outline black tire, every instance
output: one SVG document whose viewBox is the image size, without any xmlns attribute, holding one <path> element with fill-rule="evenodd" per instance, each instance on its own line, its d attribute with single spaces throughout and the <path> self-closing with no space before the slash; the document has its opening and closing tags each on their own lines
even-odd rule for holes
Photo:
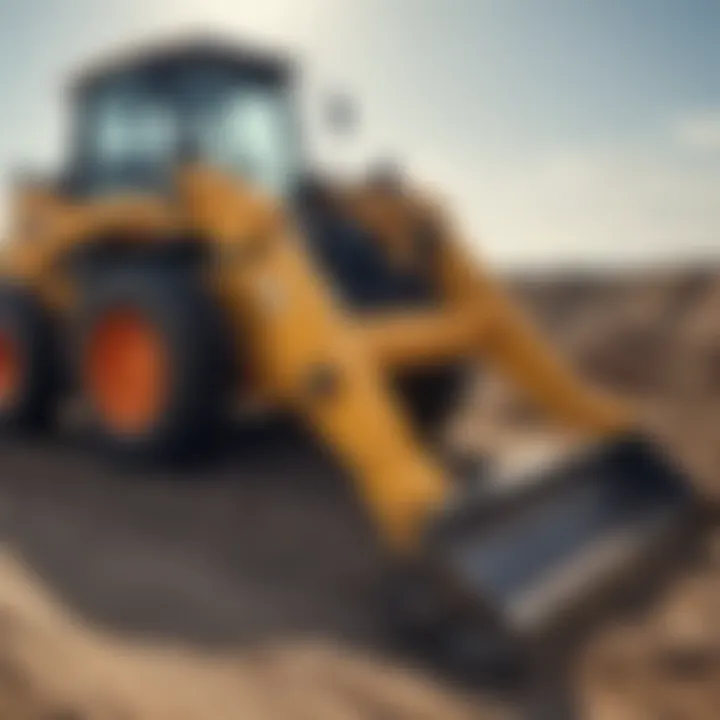
<svg viewBox="0 0 720 720">
<path fill-rule="evenodd" d="M 47 429 L 54 419 L 59 392 L 60 366 L 52 319 L 40 302 L 29 289 L 22 286 L 2 283 L 0 287 L 0 335 L 13 357 L 11 362 L 16 365 L 12 389 L 5 399 L 0 399 L 0 429 L 3 433 L 20 434 L 33 434 Z"/>
<path fill-rule="evenodd" d="M 185 459 L 208 449 L 221 428 L 231 375 L 229 332 L 220 311 L 195 274 L 172 269 L 135 266 L 102 272 L 86 290 L 80 315 L 77 364 L 80 384 L 90 413 L 92 437 L 103 453 L 122 463 L 156 464 Z M 168 387 L 160 410 L 150 426 L 137 433 L 120 433 L 105 421 L 83 375 L 84 362 L 93 333 L 102 319 L 117 309 L 131 310 L 152 326 L 161 340 L 169 363 L 167 375 Z"/>
<path fill-rule="evenodd" d="M 406 405 L 411 420 L 415 426 L 425 437 L 434 438 L 439 434 L 452 416 L 459 408 L 469 383 L 469 369 L 465 364 L 457 363 L 417 370 L 397 378 L 397 388 Z"/>
</svg>

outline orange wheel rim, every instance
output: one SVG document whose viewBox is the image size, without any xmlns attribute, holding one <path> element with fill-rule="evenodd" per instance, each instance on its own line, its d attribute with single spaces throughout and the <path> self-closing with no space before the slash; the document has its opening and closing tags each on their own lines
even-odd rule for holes
<svg viewBox="0 0 720 720">
<path fill-rule="evenodd" d="M 15 343 L 5 331 L 0 331 L 0 406 L 5 405 L 10 402 L 17 390 L 21 377 L 19 357 Z"/>
<path fill-rule="evenodd" d="M 157 328 L 137 311 L 128 309 L 110 311 L 96 323 L 88 342 L 85 361 L 86 382 L 91 399 L 102 420 L 111 430 L 124 434 L 138 434 L 150 428 L 158 419 L 165 402 L 167 378 L 167 359 L 165 345 Z"/>
</svg>

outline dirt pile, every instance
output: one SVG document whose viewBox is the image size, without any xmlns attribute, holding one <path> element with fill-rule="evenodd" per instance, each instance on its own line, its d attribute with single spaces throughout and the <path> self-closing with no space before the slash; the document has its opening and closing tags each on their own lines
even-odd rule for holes
<svg viewBox="0 0 720 720">
<path fill-rule="evenodd" d="M 638 621 L 615 626 L 591 643 L 584 659 L 578 682 L 586 717 L 590 720 L 627 720 L 662 719 L 713 720 L 720 716 L 720 562 L 720 533 L 709 544 L 706 558 L 658 604 L 649 616 Z"/>
<path fill-rule="evenodd" d="M 637 407 L 649 427 L 709 494 L 720 497 L 720 444 L 717 440 L 720 423 L 720 273 L 696 271 L 607 278 L 595 276 L 520 279 L 515 282 L 515 292 L 558 348 L 598 385 L 610 389 Z M 501 377 L 491 374 L 481 379 L 466 414 L 470 420 L 464 428 L 473 438 L 484 437 L 490 446 L 514 441 L 515 433 L 548 432 L 543 419 Z"/>
<path fill-rule="evenodd" d="M 720 309 L 720 274 L 700 271 L 674 274 L 651 274 L 605 278 L 596 276 L 525 280 L 516 283 L 516 290 L 540 322 L 565 349 L 571 352 L 584 369 L 599 380 L 640 397 L 674 394 L 686 394 L 720 390 L 720 376 L 717 365 L 720 346 L 720 331 L 715 320 Z"/>
<path fill-rule="evenodd" d="M 518 291 L 558 344 L 593 378 L 638 405 L 649 427 L 687 469 L 712 503 L 720 499 L 720 274 L 699 271 L 675 275 L 671 274 L 606 280 L 589 278 L 519 283 Z M 639 720 L 661 718 L 711 720 L 720 716 L 720 532 L 708 541 L 707 553 L 648 615 L 612 628 L 589 645 L 578 680 L 586 716 L 592 720 Z M 523 403 L 504 385 L 502 391 L 495 390 L 495 403 L 510 408 Z"/>
<path fill-rule="evenodd" d="M 259 648 L 239 654 L 205 654 L 178 647 L 133 643 L 85 628 L 43 591 L 42 587 L 6 552 L 0 556 L 0 718 L 10 720 L 190 720 L 250 718 L 254 720 L 364 718 L 395 718 L 464 720 L 479 717 L 477 707 L 434 688 L 426 678 L 401 671 L 375 658 L 356 656 L 327 644 L 309 643 Z M 498 717 L 489 712 L 481 717 Z"/>
<path fill-rule="evenodd" d="M 594 378 L 636 402 L 651 427 L 711 496 L 720 497 L 720 445 L 717 441 L 720 416 L 720 274 L 696 272 L 678 276 L 659 276 L 610 282 L 597 288 L 595 303 L 579 304 L 572 311 L 569 325 L 555 334 L 558 340 Z"/>
<path fill-rule="evenodd" d="M 591 378 L 634 405 L 657 440 L 683 465 L 711 504 L 720 500 L 720 273 L 699 271 L 617 278 L 579 277 L 518 280 L 515 291 L 559 349 Z M 577 682 L 585 717 L 595 720 L 654 720 L 658 718 L 708 720 L 720 717 L 720 532 L 709 543 L 707 553 L 649 614 L 607 629 L 587 647 Z M 492 454 L 517 454 L 517 447 L 555 447 L 557 439 L 548 429 L 546 420 L 501 377 L 490 372 L 479 379 L 465 416 L 456 428 L 460 444 L 478 446 Z"/>
<path fill-rule="evenodd" d="M 226 467 L 202 470 L 179 485 L 175 480 L 124 482 L 98 471 L 81 450 L 60 442 L 43 450 L 3 448 L 3 471 L 0 475 L 0 536 L 9 547 L 0 557 L 0 720 L 152 720 L 184 718 L 318 719 L 329 718 L 484 718 L 499 714 L 444 689 L 421 673 L 403 671 L 369 652 L 347 649 L 359 638 L 382 653 L 365 593 L 376 570 L 343 509 L 352 504 L 326 468 L 306 468 L 288 449 L 238 453 Z M 639 277 L 523 279 L 516 284 L 518 293 L 558 345 L 597 380 L 637 404 L 651 426 L 712 498 L 720 495 L 720 274 L 690 272 Z M 648 615 L 607 631 L 591 643 L 579 667 L 577 687 L 590 720 L 708 719 L 720 717 L 720 540 L 716 537 L 707 557 Z M 546 440 L 535 413 L 502 381 L 490 375 L 480 378 L 457 429 L 477 446 L 507 447 L 534 434 L 539 455 Z M 154 643 L 127 640 L 126 626 L 165 633 Z M 192 638 L 209 635 L 230 642 L 224 649 L 211 648 Z M 16 560 L 23 556 L 52 588 L 52 594 Z M 296 637 L 333 637 L 339 642 L 291 641 Z M 56 594 L 77 613 L 65 611 Z"/>
</svg>

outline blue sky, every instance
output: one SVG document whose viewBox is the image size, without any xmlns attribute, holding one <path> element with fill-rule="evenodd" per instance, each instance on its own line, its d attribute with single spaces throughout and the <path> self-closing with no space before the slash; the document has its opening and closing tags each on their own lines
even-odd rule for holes
<svg viewBox="0 0 720 720">
<path fill-rule="evenodd" d="M 129 41 L 201 29 L 254 38 L 294 49 L 305 63 L 306 112 L 313 151 L 323 162 L 353 167 L 370 158 L 395 157 L 421 182 L 433 185 L 453 205 L 469 238 L 499 264 L 657 263 L 720 256 L 720 42 L 720 2 L 713 0 L 319 0 L 107 0 L 0 0 L 0 82 L 5 103 L 0 125 L 0 173 L 4 176 L 23 160 L 42 166 L 58 163 L 62 135 L 61 82 L 76 63 Z M 340 85 L 353 93 L 362 109 L 363 127 L 351 145 L 331 143 L 320 132 L 316 111 L 324 90 Z"/>
</svg>

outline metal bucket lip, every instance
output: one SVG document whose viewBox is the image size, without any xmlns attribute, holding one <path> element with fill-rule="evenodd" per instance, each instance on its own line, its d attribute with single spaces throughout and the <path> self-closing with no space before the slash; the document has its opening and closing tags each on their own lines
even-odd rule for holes
<svg viewBox="0 0 720 720">
<path fill-rule="evenodd" d="M 475 602 L 479 614 L 493 631 L 503 627 L 511 638 L 517 634 L 515 604 L 506 601 L 514 596 L 513 586 L 518 582 L 517 597 L 553 581 L 582 557 L 583 545 L 567 545 L 568 550 L 557 557 L 557 565 L 535 577 L 532 559 L 528 565 L 528 580 L 494 580 L 494 570 L 476 569 L 467 559 L 475 542 L 480 553 L 487 542 L 493 543 L 495 530 L 502 534 L 516 522 L 520 528 L 526 512 L 531 523 L 535 506 L 552 506 L 557 498 L 562 506 L 565 498 L 571 508 L 575 498 L 580 498 L 580 509 L 593 498 L 597 487 L 601 501 L 619 504 L 616 520 L 609 514 L 607 531 L 601 529 L 605 522 L 601 518 L 597 538 L 593 540 L 593 531 L 578 543 L 591 542 L 587 547 L 591 554 L 613 544 L 631 530 L 635 522 L 644 519 L 647 529 L 640 524 L 637 539 L 628 533 L 627 539 L 639 559 L 652 553 L 654 547 L 665 543 L 656 528 L 664 527 L 669 535 L 683 536 L 687 527 L 698 526 L 700 503 L 695 502 L 696 494 L 682 473 L 670 461 L 664 451 L 645 438 L 631 435 L 600 445 L 545 474 L 536 484 L 506 494 L 478 496 L 467 502 L 461 497 L 456 505 L 450 505 L 425 537 L 427 561 L 434 565 L 455 597 L 464 598 L 464 605 L 469 609 Z M 522 536 L 508 553 L 508 562 L 513 563 L 522 542 Z M 596 583 L 601 587 L 609 582 L 608 572 L 599 569 Z M 586 593 L 580 589 L 570 594 L 580 597 Z M 652 540 L 651 547 L 643 546 Z"/>
<path fill-rule="evenodd" d="M 508 491 L 481 490 L 470 493 L 460 490 L 450 498 L 426 529 L 425 542 L 428 547 L 442 545 L 445 536 L 460 532 L 468 525 L 474 527 L 495 521 L 500 516 L 504 518 L 534 502 L 538 502 L 558 491 L 573 484 L 578 476 L 587 471 L 613 470 L 634 468 L 640 471 L 634 479 L 640 489 L 668 493 L 676 503 L 690 506 L 698 502 L 697 492 L 671 460 L 663 449 L 642 434 L 632 433 L 607 440 L 585 448 L 538 474 L 532 483 L 523 482 Z M 628 494 L 634 489 L 628 484 Z"/>
<path fill-rule="evenodd" d="M 523 666 L 543 661 L 563 646 L 582 639 L 594 622 L 622 608 L 628 596 L 655 592 L 651 588 L 679 565 L 672 556 L 685 557 L 695 538 L 701 536 L 703 507 L 697 492 L 660 446 L 637 434 L 628 434 L 599 444 L 540 475 L 541 479 L 533 485 L 520 485 L 516 492 L 460 496 L 428 527 L 421 556 L 430 571 L 429 580 L 443 585 L 448 598 L 450 626 L 461 643 L 479 642 L 486 654 L 493 648 L 502 648 L 501 655 L 510 656 Z M 475 542 L 479 553 L 491 553 L 496 531 L 508 534 L 507 568 L 523 554 L 524 541 L 534 536 L 519 530 L 515 536 L 511 526 L 521 528 L 525 514 L 542 529 L 546 510 L 541 507 L 566 502 L 572 509 L 575 497 L 580 498 L 579 511 L 591 505 L 595 496 L 609 505 L 607 527 L 601 516 L 596 536 L 590 531 L 554 559 L 558 563 L 548 565 L 548 574 L 534 575 L 533 561 L 529 561 L 527 580 L 519 576 L 519 582 L 502 579 L 502 561 L 497 576 L 492 566 L 475 565 L 470 560 Z M 614 531 L 632 530 L 635 520 L 646 521 L 647 527 L 639 527 L 637 538 L 629 536 L 631 547 L 626 560 L 600 569 L 590 583 L 580 583 L 557 603 L 540 604 L 540 612 L 525 616 L 516 609 L 546 582 L 549 588 L 576 559 L 581 566 L 583 557 L 593 559 L 597 540 L 602 547 L 605 536 L 612 543 Z M 662 521 L 665 512 L 668 522 L 662 531 L 653 525 L 654 518 Z M 581 516 L 574 515 L 576 526 L 585 527 Z M 619 504 L 617 520 L 613 510 L 616 497 Z M 535 515 L 535 503 L 541 506 Z"/>
</svg>

